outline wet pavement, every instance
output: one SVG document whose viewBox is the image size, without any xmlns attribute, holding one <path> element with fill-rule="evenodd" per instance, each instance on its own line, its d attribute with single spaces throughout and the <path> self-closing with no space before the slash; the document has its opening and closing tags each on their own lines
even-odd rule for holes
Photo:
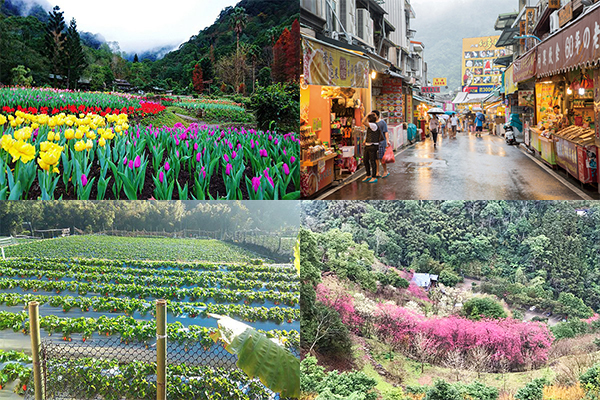
<svg viewBox="0 0 600 400">
<path fill-rule="evenodd" d="M 507 145 L 502 137 L 492 136 L 485 132 L 481 138 L 459 132 L 456 139 L 438 138 L 438 146 L 434 148 L 432 140 L 428 139 L 404 151 L 396 157 L 396 163 L 389 166 L 390 176 L 374 184 L 361 183 L 362 177 L 327 196 L 326 200 L 493 200 L 582 200 L 587 195 L 595 199 L 599 198 L 597 191 L 590 187 L 582 191 L 573 190 L 543 168 L 517 147 Z M 557 172 L 564 179 L 564 172 Z"/>
</svg>

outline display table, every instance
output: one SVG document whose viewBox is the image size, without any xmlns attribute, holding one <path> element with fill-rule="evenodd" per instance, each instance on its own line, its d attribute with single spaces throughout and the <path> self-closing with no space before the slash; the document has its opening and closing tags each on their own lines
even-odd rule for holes
<svg viewBox="0 0 600 400">
<path fill-rule="evenodd" d="M 334 180 L 334 160 L 338 155 L 337 153 L 333 153 L 317 160 L 305 161 L 301 163 L 301 193 L 304 198 L 309 197 L 332 184 Z"/>
<path fill-rule="evenodd" d="M 542 149 L 541 150 L 540 132 L 535 128 L 530 128 L 531 140 L 531 146 L 537 153 L 541 153 Z"/>
</svg>

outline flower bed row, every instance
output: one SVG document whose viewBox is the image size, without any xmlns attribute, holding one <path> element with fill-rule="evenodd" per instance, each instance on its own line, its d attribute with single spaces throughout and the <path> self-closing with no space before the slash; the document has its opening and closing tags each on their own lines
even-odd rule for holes
<svg viewBox="0 0 600 400">
<path fill-rule="evenodd" d="M 218 302 L 225 303 L 244 301 L 245 304 L 260 303 L 271 300 L 275 305 L 284 304 L 292 307 L 299 303 L 299 293 L 286 293 L 271 291 L 264 291 L 260 292 L 247 290 L 235 290 L 212 288 L 196 288 L 160 287 L 149 287 L 144 285 L 126 284 L 102 284 L 75 282 L 57 281 L 24 280 L 7 278 L 0 278 L 0 289 L 4 290 L 8 289 L 19 288 L 23 290 L 48 291 L 54 291 L 58 294 L 64 291 L 69 291 L 83 295 L 90 293 L 101 294 L 106 297 L 111 296 L 121 296 L 136 297 L 142 299 L 160 298 L 174 300 L 189 298 L 191 302 L 213 299 Z"/>
<path fill-rule="evenodd" d="M 220 123 L 228 122 L 245 123 L 251 123 L 253 120 L 253 115 L 247 112 L 241 104 L 225 101 L 179 101 L 173 103 L 172 106 L 183 108 L 198 114 L 198 117 L 205 121 L 210 122 L 218 121 Z"/>
<path fill-rule="evenodd" d="M 0 133 L 3 133 L 0 154 L 0 199 L 83 199 L 127 198 L 131 200 L 154 198 L 160 200 L 185 199 L 235 199 L 270 200 L 299 198 L 299 142 L 294 134 L 280 135 L 255 130 L 235 129 L 219 130 L 193 124 L 186 128 L 179 123 L 173 128 L 161 128 L 138 126 L 130 128 L 126 114 L 101 116 L 92 113 L 81 117 L 62 114 L 53 117 L 16 112 L 7 119 L 0 114 Z"/>
<path fill-rule="evenodd" d="M 96 318 L 65 318 L 54 316 L 40 317 L 40 328 L 51 334 L 58 333 L 68 341 L 72 334 L 79 334 L 86 340 L 97 334 L 101 336 L 119 336 L 123 343 L 140 343 L 148 345 L 154 343 L 156 338 L 156 326 L 155 321 L 140 321 L 128 316 L 113 317 L 103 316 Z M 192 345 L 197 343 L 207 349 L 216 344 L 210 336 L 216 329 L 193 325 L 184 327 L 180 322 L 167 324 L 167 334 L 170 341 L 185 345 Z M 0 311 L 0 331 L 7 330 L 29 334 L 28 314 L 24 312 L 16 313 Z M 275 338 L 290 348 L 297 348 L 299 344 L 299 332 L 294 330 L 289 331 L 281 330 L 259 331 L 271 338 Z"/>
<path fill-rule="evenodd" d="M 25 306 L 31 301 L 37 301 L 41 304 L 47 304 L 53 307 L 62 308 L 64 313 L 76 308 L 84 312 L 92 311 L 97 312 L 124 313 L 130 316 L 136 311 L 144 315 L 150 314 L 154 315 L 155 305 L 144 300 L 128 298 L 100 297 L 49 296 L 12 293 L 0 294 L 0 305 L 13 306 Z M 199 317 L 204 318 L 210 313 L 239 318 L 249 322 L 262 321 L 273 321 L 277 323 L 287 322 L 291 323 L 299 318 L 299 309 L 276 307 L 269 308 L 263 307 L 251 307 L 247 305 L 230 304 L 194 303 L 175 302 L 167 300 L 167 308 L 170 313 L 176 316 L 184 315 L 193 318 Z"/>
<path fill-rule="evenodd" d="M 163 111 L 167 107 L 149 101 L 142 97 L 113 93 L 87 92 L 77 92 L 65 90 L 46 89 L 0 88 L 0 110 L 6 114 L 22 111 L 34 114 L 42 114 L 55 115 L 63 112 L 77 114 L 90 112 L 102 115 L 113 114 L 124 114 L 140 116 L 157 114 Z"/>
</svg>

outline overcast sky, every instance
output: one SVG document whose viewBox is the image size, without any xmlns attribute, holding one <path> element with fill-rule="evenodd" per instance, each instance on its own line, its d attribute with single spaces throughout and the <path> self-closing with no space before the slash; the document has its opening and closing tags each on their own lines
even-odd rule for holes
<svg viewBox="0 0 600 400">
<path fill-rule="evenodd" d="M 78 30 L 101 34 L 108 41 L 118 41 L 120 46 L 121 50 L 132 53 L 172 44 L 176 47 L 203 29 L 213 24 L 222 10 L 228 6 L 235 6 L 240 0 L 104 0 L 100 2 L 85 0 L 49 0 L 52 5 L 58 5 L 65 14 L 65 19 L 68 23 L 73 16 L 77 20 Z"/>
</svg>

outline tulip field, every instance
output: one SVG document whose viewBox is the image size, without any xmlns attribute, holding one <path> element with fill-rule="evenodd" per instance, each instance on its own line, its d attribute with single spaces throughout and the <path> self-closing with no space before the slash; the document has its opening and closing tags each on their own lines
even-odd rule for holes
<svg viewBox="0 0 600 400">
<path fill-rule="evenodd" d="M 200 118 L 205 121 L 235 122 L 236 123 L 247 123 L 252 122 L 252 115 L 247 113 L 243 105 L 231 101 L 223 100 L 199 99 L 178 99 L 169 104 L 178 107 L 194 113 Z"/>
<path fill-rule="evenodd" d="M 159 298 L 167 300 L 167 331 L 170 343 L 181 345 L 186 351 L 199 346 L 201 351 L 208 352 L 217 345 L 210 336 L 215 330 L 217 321 L 208 317 L 209 313 L 229 316 L 253 327 L 291 348 L 299 347 L 299 288 L 297 271 L 290 265 L 275 265 L 235 246 L 215 241 L 186 239 L 160 239 L 105 237 L 100 242 L 94 237 L 84 237 L 86 244 L 91 239 L 87 253 L 58 255 L 67 244 L 76 247 L 81 243 L 81 237 L 68 237 L 6 247 L 7 259 L 0 261 L 0 339 L 5 340 L 28 340 L 28 318 L 24 308 L 32 299 L 40 302 L 40 323 L 43 337 L 51 336 L 62 343 L 78 343 L 102 349 L 106 339 L 119 338 L 122 346 L 151 349 L 156 342 L 155 309 L 154 301 Z M 168 365 L 170 399 L 208 398 L 206 391 L 228 398 L 242 400 L 275 398 L 272 393 L 258 382 L 247 378 L 241 371 L 205 365 Z M 152 365 L 139 361 L 123 364 L 115 360 L 77 359 L 58 364 L 67 377 L 72 370 L 87 371 L 94 384 L 89 393 L 79 393 L 79 398 L 95 398 L 99 395 L 106 399 L 145 398 L 142 393 L 150 393 L 157 388 L 146 376 L 152 375 Z M 15 392 L 22 394 L 28 385 L 30 371 L 25 367 L 28 357 L 9 348 L 0 353 L 0 360 L 12 358 L 15 362 L 15 371 L 7 375 L 0 375 L 0 386 L 17 381 Z M 181 241 L 184 261 L 175 261 L 171 256 L 173 241 Z M 140 256 L 142 249 L 154 248 L 155 259 Z M 184 249 L 192 247 L 199 250 L 197 259 Z M 59 389 L 67 392 L 70 382 L 58 382 L 54 385 L 67 385 Z M 101 243 L 108 249 L 94 256 Z M 115 369 L 120 369 L 120 375 L 103 373 Z M 109 391 L 119 384 L 119 395 Z M 129 258 L 125 253 L 126 247 L 131 250 Z M 39 258 L 43 253 L 49 258 Z"/>
<path fill-rule="evenodd" d="M 136 97 L 114 94 L 67 92 L 56 90 L 0 89 L 0 200 L 38 199 L 89 200 L 119 199 L 194 200 L 227 199 L 274 200 L 299 198 L 299 140 L 294 133 L 284 134 L 241 128 L 223 128 L 194 124 L 187 127 L 179 123 L 172 127 L 135 124 L 130 119 L 162 112 L 165 107 Z M 213 101 L 187 104 L 203 108 L 205 112 L 225 121 L 241 119 L 242 107 L 232 103 Z"/>
</svg>

